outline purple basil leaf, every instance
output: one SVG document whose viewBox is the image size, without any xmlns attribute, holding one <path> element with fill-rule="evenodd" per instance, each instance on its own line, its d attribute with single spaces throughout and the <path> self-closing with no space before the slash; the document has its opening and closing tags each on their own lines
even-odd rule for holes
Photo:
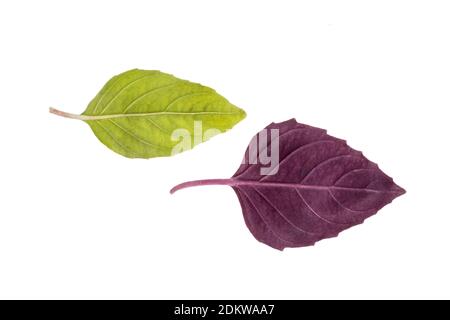
<svg viewBox="0 0 450 320">
<path fill-rule="evenodd" d="M 342 231 L 362 222 L 397 197 L 405 193 L 405 190 L 395 184 L 392 179 L 380 170 L 377 165 L 364 157 L 362 153 L 351 148 L 344 141 L 328 135 L 325 130 L 298 123 L 294 119 L 279 123 L 272 123 L 251 140 L 242 164 L 231 179 L 215 179 L 186 182 L 173 188 L 172 193 L 180 189 L 193 186 L 218 184 L 231 186 L 235 190 L 240 202 L 246 224 L 256 239 L 274 248 L 281 250 L 287 247 L 298 247 L 309 246 L 320 240 L 337 236 Z M 273 156 L 275 160 L 278 146 L 279 164 L 269 170 L 268 157 Z"/>
</svg>

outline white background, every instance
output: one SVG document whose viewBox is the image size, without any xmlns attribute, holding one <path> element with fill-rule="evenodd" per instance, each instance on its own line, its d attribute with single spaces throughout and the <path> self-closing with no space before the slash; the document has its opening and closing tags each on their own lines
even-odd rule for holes
<svg viewBox="0 0 450 320">
<path fill-rule="evenodd" d="M 154 1 L 42 1 L 6 1 L 0 4 L 1 167 L 0 176 L 0 298 L 291 298 L 450 298 L 450 243 L 448 114 L 450 99 L 450 9 L 448 1 Z M 321 241 L 315 247 L 277 251 L 256 241 L 246 228 L 236 196 L 231 188 L 218 186 L 183 190 L 172 196 L 168 192 L 173 185 L 186 180 L 230 177 L 238 167 L 250 137 L 269 123 L 294 118 L 301 122 L 328 129 L 330 134 L 347 139 L 351 146 L 362 151 L 409 192 L 362 224 L 342 233 L 338 238 Z M 157 69 L 210 86 L 248 112 L 248 117 L 231 131 L 176 157 L 134 161 L 112 153 L 97 140 L 87 125 L 79 121 L 60 118 L 47 113 L 50 106 L 78 114 L 111 76 L 131 68 Z"/>
</svg>

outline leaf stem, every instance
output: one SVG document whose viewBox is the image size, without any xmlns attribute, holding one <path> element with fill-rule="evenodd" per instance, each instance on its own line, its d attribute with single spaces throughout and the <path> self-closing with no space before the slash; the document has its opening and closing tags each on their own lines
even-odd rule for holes
<svg viewBox="0 0 450 320">
<path fill-rule="evenodd" d="M 49 110 L 50 113 L 63 117 L 72 119 L 83 120 L 89 120 L 90 117 L 88 116 L 73 114 L 61 111 L 54 108 L 50 107 Z"/>
<path fill-rule="evenodd" d="M 198 180 L 185 182 L 177 185 L 170 190 L 171 195 L 172 194 L 179 190 L 186 188 L 199 186 L 212 185 L 223 185 L 232 186 L 236 184 L 236 183 L 237 182 L 232 179 L 206 179 L 202 180 Z"/>
</svg>

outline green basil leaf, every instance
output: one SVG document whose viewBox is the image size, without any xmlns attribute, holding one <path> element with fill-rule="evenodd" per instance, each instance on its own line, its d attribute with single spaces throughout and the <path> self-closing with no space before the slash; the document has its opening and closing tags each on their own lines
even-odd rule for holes
<svg viewBox="0 0 450 320">
<path fill-rule="evenodd" d="M 151 71 L 134 69 L 118 75 L 109 80 L 80 116 L 50 108 L 50 112 L 62 116 L 85 121 L 91 128 L 99 140 L 110 149 L 126 157 L 133 158 L 147 158 L 173 155 L 188 149 L 218 133 L 225 131 L 231 128 L 246 116 L 244 111 L 230 103 L 213 89 L 199 84 L 190 82 L 159 71 Z"/>
</svg>

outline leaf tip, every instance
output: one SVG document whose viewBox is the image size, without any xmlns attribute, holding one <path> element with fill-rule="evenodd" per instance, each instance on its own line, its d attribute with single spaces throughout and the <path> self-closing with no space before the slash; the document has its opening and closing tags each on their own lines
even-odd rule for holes
<svg viewBox="0 0 450 320">
<path fill-rule="evenodd" d="M 398 196 L 401 196 L 407 193 L 407 191 L 403 188 L 399 186 L 397 186 L 398 190 Z"/>
<path fill-rule="evenodd" d="M 393 184 L 391 189 L 394 194 L 395 194 L 395 198 L 399 197 L 407 193 L 407 191 L 403 188 L 394 182 L 392 178 L 391 179 L 391 180 Z"/>
<path fill-rule="evenodd" d="M 240 110 L 238 111 L 239 113 L 240 120 L 242 120 L 246 118 L 247 114 L 248 113 L 244 112 L 246 111 L 240 108 L 237 108 Z"/>
</svg>

